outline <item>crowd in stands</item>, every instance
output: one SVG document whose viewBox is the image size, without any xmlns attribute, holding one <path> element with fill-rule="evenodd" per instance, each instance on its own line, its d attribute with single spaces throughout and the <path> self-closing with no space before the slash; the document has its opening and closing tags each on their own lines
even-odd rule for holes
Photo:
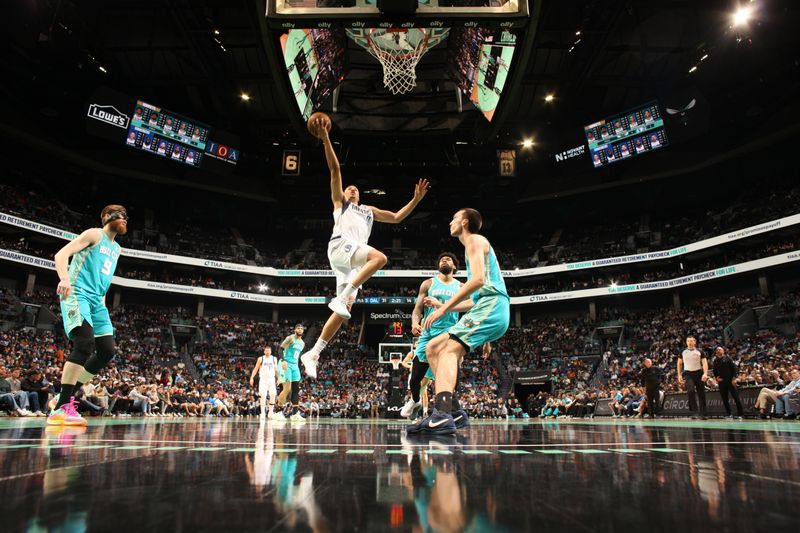
<svg viewBox="0 0 800 533">
<path fill-rule="evenodd" d="M 522 249 L 515 238 L 513 247 L 505 246 L 502 236 L 515 236 L 520 228 L 503 226 L 499 220 L 493 230 L 498 236 L 495 244 L 501 265 L 507 269 L 522 268 L 668 249 L 796 213 L 800 200 L 800 187 L 778 190 L 763 198 L 761 189 L 750 191 L 733 204 L 719 211 L 709 211 L 699 216 L 687 216 L 650 221 L 649 217 L 614 221 L 604 220 L 602 226 L 593 227 L 582 224 L 573 228 L 556 228 L 527 235 Z M 298 221 L 277 224 L 268 237 L 260 233 L 242 234 L 240 229 L 210 223 L 200 227 L 196 221 L 207 220 L 202 212 L 196 216 L 163 222 L 163 229 L 156 221 L 148 220 L 132 226 L 124 244 L 129 247 L 196 257 L 288 269 L 329 269 L 325 251 L 331 226 L 330 219 Z M 431 269 L 439 251 L 454 248 L 454 241 L 445 235 L 440 238 L 432 237 L 432 227 L 445 233 L 446 223 L 436 224 L 426 219 L 416 220 L 412 218 L 399 225 L 377 224 L 373 231 L 373 244 L 385 251 L 389 259 L 388 268 Z M 23 185 L 0 185 L 0 209 L 13 214 L 73 231 L 97 225 L 95 209 L 72 208 L 48 198 L 45 188 L 27 183 Z M 27 252 L 49 252 L 22 240 L 3 238 L 0 245 Z M 413 247 L 394 248 L 393 239 L 416 235 Z"/>
<path fill-rule="evenodd" d="M 681 309 L 658 309 L 643 311 L 610 308 L 602 311 L 597 323 L 585 317 L 550 317 L 533 320 L 520 327 L 512 327 L 494 348 L 499 357 L 486 360 L 476 353 L 467 357 L 462 367 L 460 397 L 472 417 L 590 416 L 598 399 L 623 395 L 626 399 L 625 414 L 635 415 L 638 404 L 631 399 L 642 395 L 640 372 L 645 357 L 662 370 L 664 391 L 678 390 L 675 366 L 676 357 L 683 349 L 686 334 L 694 334 L 707 355 L 721 344 L 738 364 L 738 384 L 783 387 L 800 361 L 800 337 L 765 330 L 739 341 L 725 343 L 722 329 L 748 307 L 769 303 L 764 297 L 737 296 L 697 301 Z M 116 360 L 78 393 L 82 411 L 99 415 L 243 416 L 257 414 L 258 398 L 247 382 L 257 355 L 269 344 L 277 354 L 280 342 L 294 330 L 292 321 L 273 323 L 231 315 L 191 318 L 185 310 L 127 305 L 112 311 L 118 349 Z M 300 407 L 337 417 L 377 416 L 386 413 L 390 366 L 379 364 L 374 351 L 362 344 L 362 327 L 353 322 L 342 329 L 320 359 L 319 380 L 303 380 Z M 0 332 L 0 406 L 13 414 L 29 416 L 46 411 L 47 401 L 60 389 L 59 374 L 70 347 L 61 333 L 13 326 Z M 505 382 L 507 374 L 540 369 L 550 370 L 551 392 L 529 396 L 523 404 Z M 183 355 L 176 350 L 169 324 L 177 322 L 196 326 L 196 332 Z M 622 344 L 609 343 L 603 355 L 594 336 L 597 325 L 612 323 L 621 330 Z M 782 311 L 798 317 L 800 292 L 794 289 L 777 300 Z M 322 324 L 311 323 L 306 332 L 316 335 Z M 28 297 L 45 298 L 44 291 L 37 291 Z"/>
</svg>

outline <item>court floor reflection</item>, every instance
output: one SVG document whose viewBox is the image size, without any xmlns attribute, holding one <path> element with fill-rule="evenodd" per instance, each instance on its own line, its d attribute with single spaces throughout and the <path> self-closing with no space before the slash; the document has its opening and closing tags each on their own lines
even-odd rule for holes
<svg viewBox="0 0 800 533">
<path fill-rule="evenodd" d="M 37 421 L 1 420 L 0 431 L 0 496 L 3 502 L 4 531 L 93 531 L 145 529 L 209 531 L 521 531 L 708 530 L 747 531 L 797 527 L 800 496 L 800 424 L 743 422 L 577 423 L 475 424 L 452 439 L 407 440 L 401 423 L 383 422 L 266 423 L 216 420 L 102 421 L 85 429 L 47 430 Z"/>
</svg>

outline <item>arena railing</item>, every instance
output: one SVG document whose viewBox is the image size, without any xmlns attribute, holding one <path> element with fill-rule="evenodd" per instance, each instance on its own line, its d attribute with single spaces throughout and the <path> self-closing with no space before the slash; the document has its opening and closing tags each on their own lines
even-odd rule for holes
<svg viewBox="0 0 800 533">
<path fill-rule="evenodd" d="M 510 305 L 521 305 L 553 301 L 610 296 L 676 288 L 739 274 L 791 263 L 800 260 L 800 251 L 794 251 L 677 278 L 666 280 L 554 293 L 510 297 Z M 225 290 L 132 279 L 115 276 L 111 284 L 121 287 L 183 294 L 273 304 L 318 304 L 327 302 L 326 296 L 275 296 L 258 293 Z M 55 270 L 55 266 L 52 260 L 37 257 L 10 250 L 0 248 L 0 259 L 46 269 Z M 411 305 L 413 298 L 408 298 L 406 304 Z"/>
<path fill-rule="evenodd" d="M 800 213 L 759 224 L 671 249 L 637 254 L 523 269 L 507 270 L 503 271 L 503 277 L 518 278 L 561 272 L 591 269 L 619 265 L 661 260 L 677 257 L 734 241 L 800 224 Z M 127 248 L 122 248 L 122 255 L 131 258 L 179 264 L 265 276 L 280 277 L 334 277 L 333 270 L 317 269 L 313 270 L 281 269 L 226 262 L 221 261 Z M 44 234 L 65 240 L 77 238 L 77 234 L 0 211 L 0 222 L 19 228 Z M 420 278 L 431 277 L 437 273 L 433 270 L 380 270 L 373 276 L 387 278 Z"/>
</svg>

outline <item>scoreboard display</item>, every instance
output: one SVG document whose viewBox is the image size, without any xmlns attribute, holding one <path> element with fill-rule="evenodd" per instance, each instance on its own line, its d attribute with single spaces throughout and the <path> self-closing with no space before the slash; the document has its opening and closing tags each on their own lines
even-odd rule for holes
<svg viewBox="0 0 800 533">
<path fill-rule="evenodd" d="M 136 149 L 147 151 L 153 154 L 195 167 L 200 167 L 208 139 L 209 131 L 209 126 L 186 119 L 176 114 L 139 100 L 136 105 L 126 139 L 126 144 Z"/>
<path fill-rule="evenodd" d="M 181 116 L 175 113 L 139 100 L 136 104 L 126 138 L 126 144 L 131 147 L 184 164 L 194 167 L 200 167 L 204 159 L 211 159 L 235 166 L 239 158 L 239 150 L 209 139 L 210 126 Z"/>
<path fill-rule="evenodd" d="M 664 147 L 668 142 L 658 102 L 651 102 L 632 110 L 585 126 L 584 131 L 593 165 L 597 168 Z"/>
</svg>

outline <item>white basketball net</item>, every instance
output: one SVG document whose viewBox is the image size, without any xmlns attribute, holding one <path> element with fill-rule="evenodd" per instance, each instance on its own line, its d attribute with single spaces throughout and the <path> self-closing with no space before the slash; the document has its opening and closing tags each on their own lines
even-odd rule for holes
<svg viewBox="0 0 800 533">
<path fill-rule="evenodd" d="M 424 29 L 397 30 L 371 29 L 368 34 L 369 52 L 379 60 L 383 67 L 383 78 L 384 86 L 395 95 L 411 91 L 416 85 L 416 67 L 422 56 L 428 50 L 428 32 Z"/>
<path fill-rule="evenodd" d="M 391 359 L 390 362 L 392 366 L 394 371 L 397 371 L 399 368 L 402 360 L 400 359 Z"/>
</svg>

